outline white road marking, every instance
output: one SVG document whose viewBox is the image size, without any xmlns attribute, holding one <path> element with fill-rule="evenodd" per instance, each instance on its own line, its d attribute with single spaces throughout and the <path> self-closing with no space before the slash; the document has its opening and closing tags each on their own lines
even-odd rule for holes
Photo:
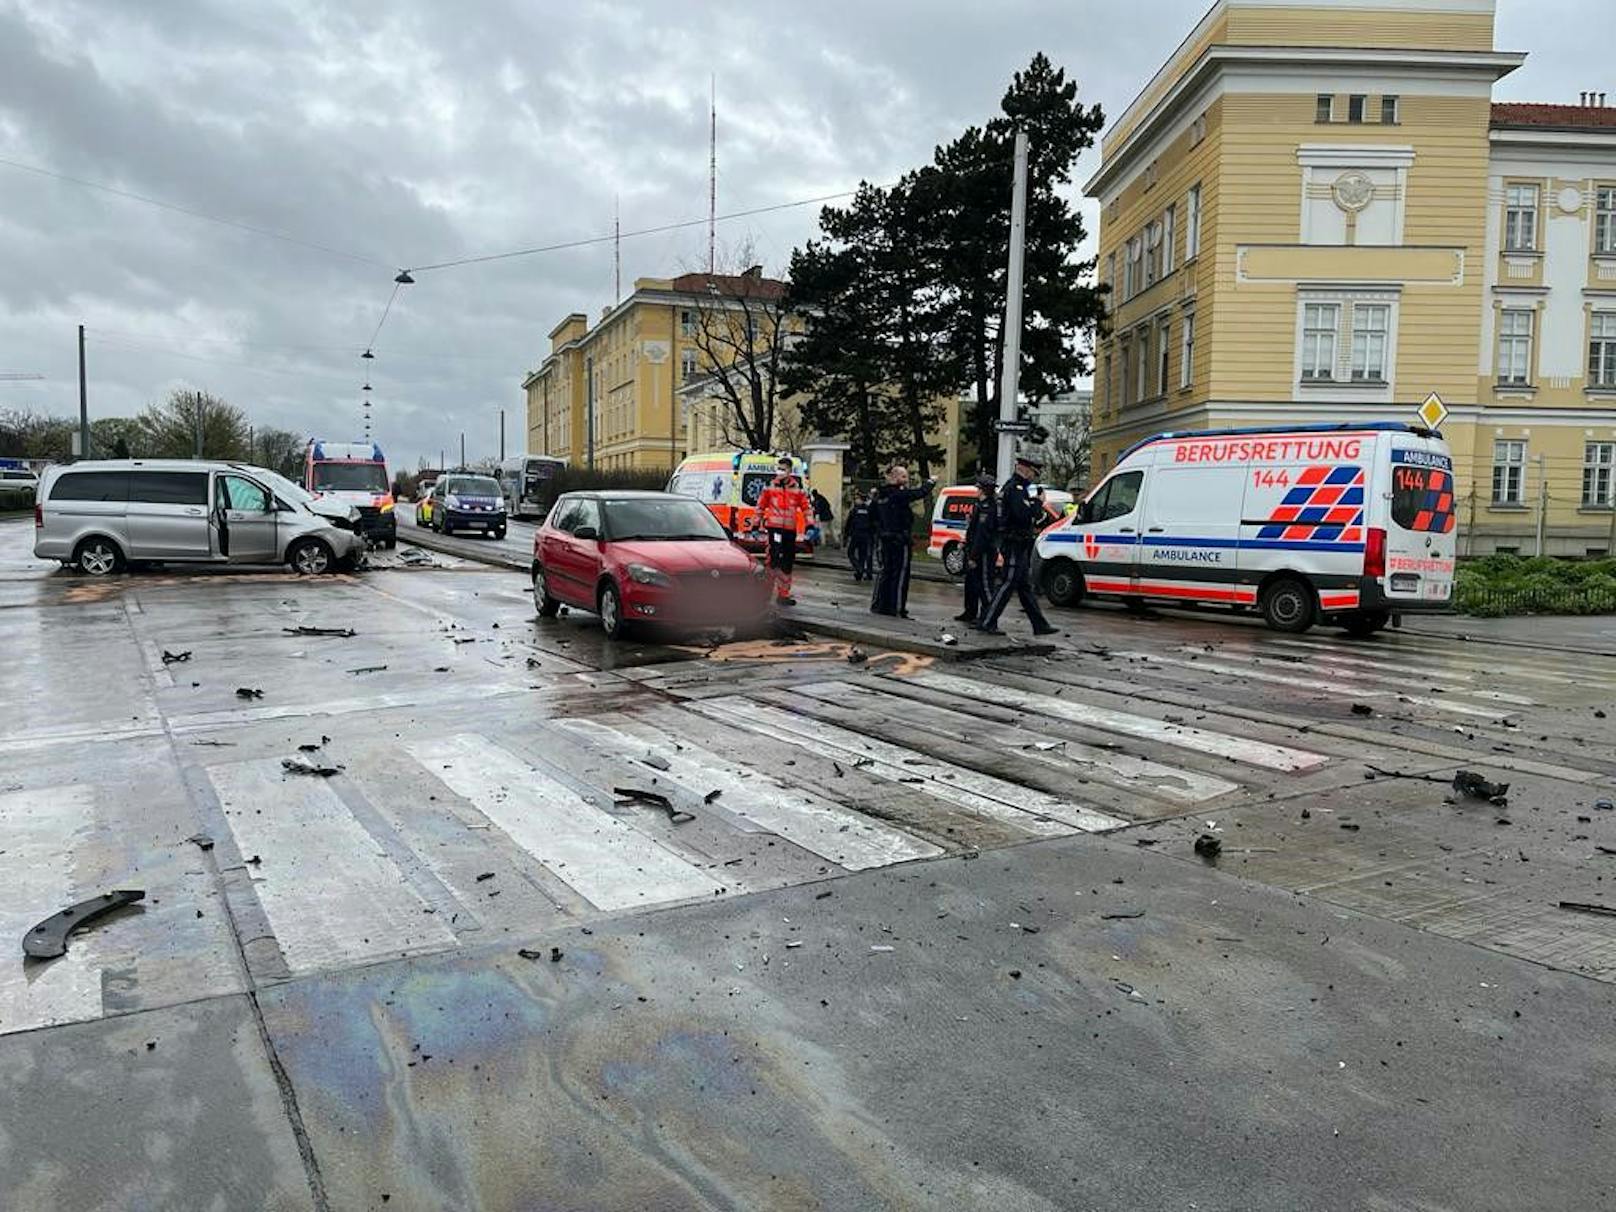
<svg viewBox="0 0 1616 1212">
<path fill-rule="evenodd" d="M 1394 689 L 1381 689 L 1361 684 L 1350 684 L 1319 678 L 1269 672 L 1248 666 L 1223 664 L 1215 661 L 1180 659 L 1153 653 L 1118 651 L 1115 655 L 1151 664 L 1155 664 L 1313 690 L 1340 697 L 1375 698 L 1394 698 L 1401 702 L 1437 710 L 1497 721 L 1507 713 L 1446 700 L 1406 694 Z"/>
<path fill-rule="evenodd" d="M 322 699 L 298 704 L 250 706 L 170 717 L 170 728 L 176 734 L 186 734 L 226 726 L 246 724 L 282 718 L 313 718 L 365 712 L 375 713 L 437 701 L 442 696 L 436 688 L 423 688 L 417 691 L 379 694 L 345 699 Z M 478 699 L 528 693 L 527 686 L 480 686 Z"/>
<path fill-rule="evenodd" d="M 484 814 L 516 844 L 597 908 L 613 910 L 712 895 L 724 885 L 627 823 L 584 800 L 577 791 L 475 733 L 404 745 L 426 770 Z"/>
<path fill-rule="evenodd" d="M 737 696 L 689 703 L 690 709 L 820 753 L 828 751 L 842 755 L 844 760 L 869 762 L 861 771 L 892 782 L 923 778 L 917 788 L 926 794 L 957 805 L 974 814 L 999 820 L 1036 835 L 1055 836 L 1077 831 L 1101 832 L 1125 826 L 1125 821 L 1049 794 L 951 763 L 920 752 Z"/>
<path fill-rule="evenodd" d="M 1068 699 L 926 670 L 906 677 L 907 682 L 973 700 L 979 699 L 1103 730 L 1229 758 L 1270 769 L 1290 771 L 1310 769 L 1329 762 L 1327 755 L 1170 723 L 1151 717 L 1116 711 Z"/>
<path fill-rule="evenodd" d="M 1017 726 L 1003 725 L 941 707 L 878 691 L 870 687 L 844 682 L 822 682 L 793 687 L 792 691 L 831 703 L 858 701 L 910 724 L 956 740 L 961 732 L 1008 751 L 1022 753 L 1029 760 L 1070 772 L 1076 766 L 1086 775 L 1098 774 L 1139 793 L 1186 803 L 1198 803 L 1239 789 L 1239 784 L 1188 769 L 1171 766 Z"/>
<path fill-rule="evenodd" d="M 103 1007 L 97 945 L 91 933 L 80 933 L 69 940 L 67 955 L 47 962 L 24 960 L 17 950 L 24 935 L 39 921 L 65 907 L 110 889 L 77 887 L 73 877 L 71 856 L 94 820 L 94 788 L 81 784 L 0 793 L 0 889 L 0 937 L 9 951 L 0 967 L 0 1034 L 102 1017 Z"/>
<path fill-rule="evenodd" d="M 341 966 L 358 960 L 445 947 L 454 943 L 455 935 L 426 910 L 428 905 L 410 888 L 402 871 L 385 854 L 324 779 L 286 775 L 276 758 L 207 767 L 244 862 L 258 856 L 262 863 L 248 866 L 256 894 L 290 969 L 296 973 Z"/>
<path fill-rule="evenodd" d="M 1562 668 L 1528 667 L 1515 664 L 1501 665 L 1486 661 L 1488 649 L 1473 647 L 1455 655 L 1457 670 L 1441 669 L 1442 676 L 1471 679 L 1477 676 L 1506 681 L 1518 679 L 1563 685 L 1574 675 L 1580 685 L 1616 686 L 1616 677 L 1611 677 L 1602 665 L 1592 668 L 1585 666 L 1574 671 Z M 1409 669 L 1409 660 L 1448 660 L 1448 654 L 1432 652 L 1419 648 L 1404 653 L 1389 646 L 1370 649 L 1379 657 L 1368 657 L 1355 648 L 1349 656 L 1324 643 L 1304 639 L 1270 638 L 1264 642 L 1327 655 L 1332 659 L 1368 664 L 1399 671 Z"/>
<path fill-rule="evenodd" d="M 65 744 L 77 745 L 161 736 L 164 730 L 158 721 L 147 723 L 128 723 L 46 728 L 9 733 L 0 744 L 0 753 L 30 752 Z"/>
<path fill-rule="evenodd" d="M 1215 655 L 1221 659 L 1251 660 L 1285 668 L 1327 672 L 1335 675 L 1389 683 L 1396 689 L 1417 681 L 1429 689 L 1522 706 L 1536 706 L 1538 702 L 1526 696 L 1456 684 L 1475 681 L 1475 674 L 1456 670 L 1434 669 L 1336 654 L 1321 648 L 1312 658 L 1300 661 L 1273 653 L 1265 653 L 1259 650 L 1234 653 L 1220 651 Z M 1194 654 L 1203 653 L 1204 649 L 1191 645 L 1182 645 L 1177 651 Z"/>
<path fill-rule="evenodd" d="M 679 784 L 699 798 L 715 788 L 722 791 L 722 808 L 848 870 L 863 870 L 942 854 L 942 848 L 799 788 L 791 787 L 761 772 L 745 768 L 738 771 L 718 755 L 685 742 L 677 742 L 655 727 L 639 722 L 636 732 L 581 718 L 554 721 L 569 732 L 627 759 L 649 751 L 668 762 L 665 778 Z"/>
</svg>

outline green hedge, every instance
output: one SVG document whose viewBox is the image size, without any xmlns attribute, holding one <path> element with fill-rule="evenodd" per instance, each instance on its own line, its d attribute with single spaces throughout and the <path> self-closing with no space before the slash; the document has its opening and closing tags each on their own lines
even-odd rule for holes
<svg viewBox="0 0 1616 1212">
<path fill-rule="evenodd" d="M 1493 555 L 1460 563 L 1455 588 L 1455 606 L 1463 613 L 1485 617 L 1537 613 L 1570 614 L 1596 614 L 1616 612 L 1616 559 L 1578 561 L 1511 555 Z"/>
</svg>

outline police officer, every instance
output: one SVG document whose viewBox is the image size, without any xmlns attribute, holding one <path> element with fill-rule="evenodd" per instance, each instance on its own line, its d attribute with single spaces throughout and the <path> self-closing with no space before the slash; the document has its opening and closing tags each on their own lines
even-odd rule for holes
<svg viewBox="0 0 1616 1212">
<path fill-rule="evenodd" d="M 855 581 L 871 579 L 873 575 L 874 521 L 871 507 L 875 495 L 873 489 L 863 499 L 855 498 L 854 504 L 848 512 L 845 524 L 844 540 Z"/>
<path fill-rule="evenodd" d="M 778 603 L 782 605 L 796 605 L 792 590 L 792 576 L 799 532 L 807 527 L 811 507 L 809 497 L 801 482 L 793 473 L 793 462 L 788 456 L 778 459 L 777 474 L 768 487 L 759 495 L 757 508 L 768 536 L 768 561 Z"/>
<path fill-rule="evenodd" d="M 885 484 L 876 490 L 873 511 L 882 559 L 880 573 L 875 585 L 870 609 L 875 614 L 906 617 L 912 551 L 913 503 L 926 497 L 935 485 L 935 480 L 927 480 L 919 488 L 908 488 L 908 468 L 895 463 L 888 470 Z"/>
<path fill-rule="evenodd" d="M 964 611 L 955 617 L 957 621 L 977 623 L 982 620 L 997 585 L 997 567 L 999 551 L 997 510 L 994 496 L 998 481 L 991 475 L 982 474 L 976 482 L 977 494 L 968 523 L 964 543 L 966 567 L 964 587 Z"/>
<path fill-rule="evenodd" d="M 1029 457 L 1017 456 L 1013 476 L 1004 486 L 999 501 L 1000 544 L 1005 558 L 1005 577 L 977 628 L 986 634 L 1003 634 L 996 624 L 1012 594 L 1016 596 L 1033 627 L 1034 635 L 1055 635 L 1059 630 L 1050 626 L 1040 609 L 1030 580 L 1031 562 L 1036 537 L 1047 516 L 1041 491 L 1034 495 L 1032 487 L 1033 478 L 1041 471 L 1041 464 Z"/>
</svg>

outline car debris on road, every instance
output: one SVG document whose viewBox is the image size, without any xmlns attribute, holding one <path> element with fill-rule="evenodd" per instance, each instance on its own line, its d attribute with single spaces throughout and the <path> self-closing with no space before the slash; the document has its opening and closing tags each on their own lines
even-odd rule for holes
<svg viewBox="0 0 1616 1212">
<path fill-rule="evenodd" d="M 24 955 L 32 959 L 51 959 L 66 954 L 69 934 L 88 925 L 101 916 L 144 899 L 145 890 L 128 889 L 109 892 L 59 911 L 32 927 L 24 937 L 22 944 Z"/>
</svg>

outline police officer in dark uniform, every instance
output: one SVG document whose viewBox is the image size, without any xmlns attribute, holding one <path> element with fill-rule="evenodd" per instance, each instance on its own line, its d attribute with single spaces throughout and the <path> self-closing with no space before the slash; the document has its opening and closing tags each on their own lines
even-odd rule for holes
<svg viewBox="0 0 1616 1212">
<path fill-rule="evenodd" d="M 988 634 L 1002 634 L 997 623 L 1012 594 L 1016 596 L 1033 627 L 1034 635 L 1054 635 L 1059 631 L 1050 625 L 1042 613 L 1030 580 L 1034 543 L 1046 515 L 1041 492 L 1034 496 L 1032 492 L 1033 477 L 1041 470 L 1041 463 L 1024 456 L 1017 456 L 1013 475 L 1001 491 L 999 502 L 1000 541 L 1005 560 L 1005 576 L 977 629 Z"/>
<path fill-rule="evenodd" d="M 912 551 L 913 503 L 928 496 L 935 484 L 935 480 L 928 480 L 918 488 L 908 488 L 908 468 L 895 463 L 887 472 L 887 482 L 877 490 L 872 508 L 882 557 L 882 565 L 875 585 L 870 608 L 873 613 L 906 617 Z"/>
<path fill-rule="evenodd" d="M 854 504 L 848 512 L 845 524 L 844 540 L 855 581 L 872 579 L 875 532 L 873 515 L 871 506 L 874 498 L 874 489 L 863 499 L 855 498 Z"/>
<path fill-rule="evenodd" d="M 957 621 L 977 623 L 982 620 L 997 585 L 997 567 L 999 551 L 997 510 L 995 500 L 996 478 L 984 473 L 976 481 L 978 496 L 973 505 L 964 540 L 966 568 L 964 587 L 964 611 L 955 617 Z"/>
</svg>

